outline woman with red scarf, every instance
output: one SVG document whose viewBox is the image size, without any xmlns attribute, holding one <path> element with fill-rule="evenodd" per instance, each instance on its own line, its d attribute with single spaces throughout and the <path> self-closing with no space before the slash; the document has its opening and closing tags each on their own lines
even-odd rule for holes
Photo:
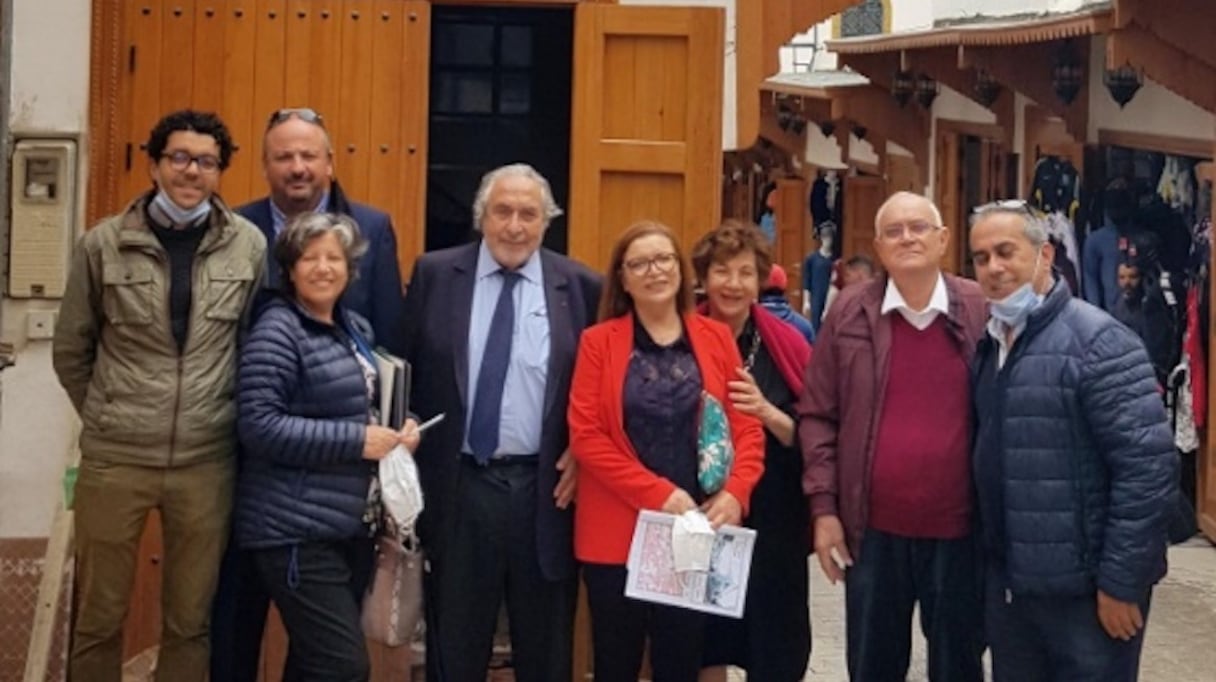
<svg viewBox="0 0 1216 682">
<path fill-rule="evenodd" d="M 703 237 L 692 251 L 693 268 L 708 297 L 700 311 L 730 327 L 744 363 L 728 386 L 733 408 L 762 420 L 765 433 L 765 470 L 753 493 L 745 525 L 757 530 L 744 617 L 740 620 L 715 617 L 708 619 L 701 682 L 725 680 L 727 664 L 745 668 L 750 679 L 788 682 L 804 678 L 810 651 L 807 560 L 810 548 L 807 531 L 808 507 L 801 488 L 802 462 L 796 439 L 795 406 L 811 351 L 803 336 L 757 303 L 761 284 L 766 281 L 773 263 L 768 242 L 757 228 L 730 221 Z"/>
</svg>

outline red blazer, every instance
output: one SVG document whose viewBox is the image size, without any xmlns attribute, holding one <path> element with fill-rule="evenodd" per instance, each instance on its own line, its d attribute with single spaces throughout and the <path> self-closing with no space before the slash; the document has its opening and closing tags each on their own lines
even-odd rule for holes
<svg viewBox="0 0 1216 682">
<path fill-rule="evenodd" d="M 626 562 L 638 511 L 644 509 L 658 510 L 676 488 L 675 484 L 648 469 L 639 459 L 624 429 L 622 392 L 633 346 L 633 315 L 625 315 L 590 327 L 581 335 L 569 401 L 570 450 L 579 464 L 574 536 L 575 554 L 580 561 L 620 565 Z M 704 389 L 722 401 L 727 413 L 735 449 L 735 461 L 725 488 L 742 504 L 745 515 L 751 492 L 763 472 L 764 436 L 760 421 L 735 410 L 727 396 L 727 382 L 734 379 L 742 361 L 728 326 L 695 314 L 687 314 L 684 323 L 702 378 Z"/>
</svg>

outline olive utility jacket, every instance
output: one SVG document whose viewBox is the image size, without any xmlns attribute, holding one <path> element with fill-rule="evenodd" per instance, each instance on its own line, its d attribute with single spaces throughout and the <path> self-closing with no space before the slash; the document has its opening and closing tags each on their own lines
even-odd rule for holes
<svg viewBox="0 0 1216 682">
<path fill-rule="evenodd" d="M 236 448 L 234 392 L 239 335 L 244 331 L 265 266 L 266 241 L 260 231 L 214 196 L 209 226 L 194 259 L 188 339 L 180 353 L 171 328 L 169 296 L 170 270 L 168 254 L 147 224 L 146 205 L 153 195 L 149 192 L 81 236 L 74 251 L 53 341 L 53 366 L 82 421 L 80 444 L 82 458 L 119 464 L 170 467 L 234 456 Z"/>
</svg>

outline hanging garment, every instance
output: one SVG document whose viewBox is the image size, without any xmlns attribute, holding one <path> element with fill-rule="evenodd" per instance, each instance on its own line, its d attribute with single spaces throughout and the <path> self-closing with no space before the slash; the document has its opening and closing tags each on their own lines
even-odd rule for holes
<svg viewBox="0 0 1216 682">
<path fill-rule="evenodd" d="M 1200 309 L 1199 302 L 1201 286 L 1206 286 L 1206 277 L 1192 285 L 1187 294 L 1186 317 L 1186 333 L 1184 339 L 1184 350 L 1190 370 L 1190 395 L 1193 419 L 1196 427 L 1202 428 L 1206 425 L 1207 405 L 1207 363 L 1202 347 L 1201 336 L 1207 332 L 1200 325 Z"/>
<path fill-rule="evenodd" d="M 1186 213 L 1192 209 L 1195 203 L 1195 181 L 1192 162 L 1188 159 L 1175 156 L 1167 155 L 1157 187 L 1157 194 L 1174 210 Z"/>
<path fill-rule="evenodd" d="M 1069 220 L 1075 222 L 1080 202 L 1080 175 L 1074 166 L 1066 159 L 1050 156 L 1039 158 L 1036 164 L 1031 189 L 1030 202 L 1041 211 L 1048 213 L 1059 211 L 1064 213 Z"/>
<path fill-rule="evenodd" d="M 1065 278 L 1075 296 L 1083 296 L 1083 283 L 1078 279 L 1082 269 L 1081 256 L 1076 239 L 1074 224 L 1060 210 L 1040 217 L 1051 241 L 1056 248 L 1055 266 Z"/>
</svg>

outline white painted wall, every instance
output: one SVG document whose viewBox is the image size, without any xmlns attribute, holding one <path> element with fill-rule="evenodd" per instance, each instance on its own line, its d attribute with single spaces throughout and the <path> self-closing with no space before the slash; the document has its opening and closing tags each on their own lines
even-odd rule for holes
<svg viewBox="0 0 1216 682">
<path fill-rule="evenodd" d="M 732 150 L 738 148 L 737 117 L 737 74 L 736 43 L 737 21 L 735 9 L 737 0 L 620 0 L 619 4 L 626 5 L 695 6 L 721 7 L 725 10 L 724 71 L 724 78 L 722 115 L 722 141 L 724 150 Z"/>
<path fill-rule="evenodd" d="M 1093 40 L 1090 63 L 1091 74 L 1095 74 L 1095 81 L 1090 89 L 1090 116 L 1087 136 L 1091 143 L 1097 143 L 1099 130 L 1105 129 L 1208 140 L 1212 140 L 1216 132 L 1216 116 L 1186 100 L 1159 84 L 1146 78 L 1143 85 L 1126 107 L 1121 109 L 1102 82 L 1101 76 L 1105 71 L 1105 38 Z"/>
<path fill-rule="evenodd" d="M 902 5 L 907 4 L 930 5 L 935 21 L 955 21 L 980 16 L 992 17 L 1015 16 L 1026 16 L 1050 13 L 1067 13 L 1095 7 L 1109 5 L 1109 0 L 932 0 L 931 3 L 923 0 L 892 0 Z"/>
<path fill-rule="evenodd" d="M 0 537 L 40 537 L 48 534 L 55 506 L 62 498 L 60 481 L 75 426 L 75 414 L 50 369 L 50 342 L 25 340 L 26 313 L 32 309 L 55 309 L 57 301 L 26 302 L 4 299 L 2 338 L 17 346 L 17 366 L 4 371 L 3 396 L 0 400 Z M 10 129 L 14 137 L 49 135 L 77 138 L 81 143 L 78 155 L 81 170 L 88 164 L 83 140 L 87 131 L 90 27 L 90 0 L 13 1 L 12 63 L 0 66 L 11 71 Z M 84 184 L 81 171 L 77 202 L 79 215 L 83 209 Z"/>
</svg>

